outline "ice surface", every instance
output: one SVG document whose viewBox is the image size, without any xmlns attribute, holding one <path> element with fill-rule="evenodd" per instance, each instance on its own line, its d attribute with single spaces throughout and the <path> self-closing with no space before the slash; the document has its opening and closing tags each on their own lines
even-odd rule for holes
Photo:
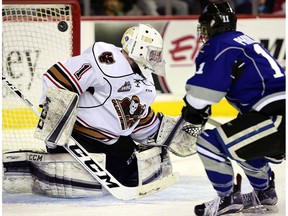
<svg viewBox="0 0 288 216">
<path fill-rule="evenodd" d="M 77 216 L 158 216 L 190 216 L 194 215 L 193 211 L 195 205 L 214 199 L 216 195 L 206 176 L 200 160 L 197 155 L 191 156 L 186 158 L 182 158 L 171 155 L 174 171 L 180 172 L 180 181 L 176 184 L 160 192 L 150 196 L 136 200 L 128 201 L 121 201 L 108 194 L 102 197 L 96 198 L 66 199 L 53 198 L 31 194 L 10 194 L 6 192 L 2 192 L 2 212 L 3 216 Z M 277 165 L 271 165 L 275 173 L 275 182 L 279 200 L 277 205 L 278 209 L 278 213 L 269 214 L 269 216 L 282 216 L 286 215 L 286 160 L 284 163 Z M 242 187 L 242 192 L 250 192 L 252 189 L 248 183 L 241 169 L 237 165 L 233 163 L 235 169 L 235 173 L 239 172 L 243 176 Z"/>
</svg>

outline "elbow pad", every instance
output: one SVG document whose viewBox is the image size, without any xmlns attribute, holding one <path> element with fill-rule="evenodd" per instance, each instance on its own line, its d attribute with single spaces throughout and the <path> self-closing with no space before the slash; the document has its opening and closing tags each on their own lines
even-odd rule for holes
<svg viewBox="0 0 288 216">
<path fill-rule="evenodd" d="M 184 99 L 186 106 L 183 107 L 181 113 L 182 111 L 182 115 L 185 120 L 186 121 L 194 125 L 205 125 L 208 119 L 211 114 L 211 105 L 208 105 L 202 109 L 196 109 L 189 104 L 186 100 L 185 97 Z"/>
</svg>

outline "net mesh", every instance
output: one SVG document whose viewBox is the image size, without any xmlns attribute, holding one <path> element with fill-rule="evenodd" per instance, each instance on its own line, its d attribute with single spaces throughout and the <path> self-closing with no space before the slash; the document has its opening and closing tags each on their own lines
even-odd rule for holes
<svg viewBox="0 0 288 216">
<path fill-rule="evenodd" d="M 2 72 L 6 79 L 16 87 L 34 106 L 38 107 L 38 101 L 40 97 L 42 89 L 41 76 L 51 66 L 58 61 L 69 58 L 73 53 L 73 16 L 72 5 L 66 4 L 29 4 L 21 5 L 4 3 L 2 6 Z M 45 151 L 45 147 L 42 141 L 35 139 L 33 136 L 38 120 L 37 116 L 4 84 L 2 86 L 2 152 L 22 150 Z"/>
</svg>

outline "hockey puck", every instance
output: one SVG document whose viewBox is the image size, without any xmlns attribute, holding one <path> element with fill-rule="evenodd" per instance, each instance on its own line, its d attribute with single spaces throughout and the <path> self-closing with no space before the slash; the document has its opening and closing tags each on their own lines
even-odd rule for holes
<svg viewBox="0 0 288 216">
<path fill-rule="evenodd" d="M 68 29 L 68 25 L 67 22 L 63 21 L 60 21 L 58 24 L 58 30 L 62 32 L 64 32 Z"/>
</svg>

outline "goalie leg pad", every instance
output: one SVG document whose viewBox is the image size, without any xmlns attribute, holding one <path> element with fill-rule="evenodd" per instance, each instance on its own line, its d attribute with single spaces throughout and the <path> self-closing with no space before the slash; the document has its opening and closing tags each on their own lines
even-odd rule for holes
<svg viewBox="0 0 288 216">
<path fill-rule="evenodd" d="M 37 127 L 34 134 L 35 138 L 37 138 L 45 141 L 46 145 L 51 148 L 55 148 L 57 144 L 58 145 L 64 145 L 68 142 L 72 132 L 74 124 L 76 120 L 77 110 L 77 106 L 79 97 L 76 93 L 56 88 L 49 88 L 46 95 L 46 100 L 41 113 Z"/>
<path fill-rule="evenodd" d="M 4 177 L 3 178 L 3 189 L 9 192 L 20 193 L 34 193 L 46 195 L 54 197 L 74 198 L 85 197 L 96 197 L 101 196 L 107 193 L 97 181 L 70 155 L 66 153 L 62 154 L 53 154 L 29 152 L 12 152 L 3 154 Z M 93 158 L 101 163 L 105 167 L 105 154 L 90 154 Z"/>
</svg>

